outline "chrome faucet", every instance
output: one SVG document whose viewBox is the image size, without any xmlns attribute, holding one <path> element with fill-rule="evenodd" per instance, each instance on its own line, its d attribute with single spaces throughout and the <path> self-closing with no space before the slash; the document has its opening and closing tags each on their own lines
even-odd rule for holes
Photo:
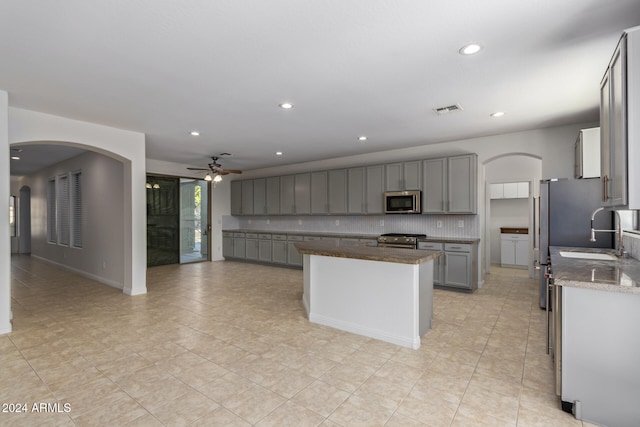
<svg viewBox="0 0 640 427">
<path fill-rule="evenodd" d="M 591 222 L 590 241 L 595 243 L 596 239 L 595 232 L 609 232 L 618 234 L 618 246 L 616 255 L 619 257 L 623 257 L 625 253 L 624 249 L 623 240 L 623 234 L 622 232 L 620 214 L 614 210 L 617 217 L 618 223 L 618 228 L 615 230 L 600 230 L 594 229 L 594 220 L 597 213 L 605 209 L 604 207 L 600 207 L 595 210 L 592 214 L 591 218 Z"/>
</svg>

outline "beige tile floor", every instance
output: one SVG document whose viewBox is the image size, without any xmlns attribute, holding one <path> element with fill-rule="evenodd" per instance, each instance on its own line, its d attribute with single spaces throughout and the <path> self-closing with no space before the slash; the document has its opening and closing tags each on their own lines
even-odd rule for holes
<svg viewBox="0 0 640 427">
<path fill-rule="evenodd" d="M 219 262 L 155 267 L 148 270 L 148 295 L 130 297 L 113 288 L 101 285 L 27 256 L 14 256 L 12 263 L 13 333 L 0 337 L 0 402 L 27 404 L 28 413 L 0 413 L 0 425 L 157 426 L 162 425 L 237 426 L 579 426 L 583 424 L 560 410 L 552 389 L 551 361 L 545 352 L 545 316 L 537 305 L 537 281 L 528 279 L 525 271 L 493 268 L 483 288 L 472 295 L 436 290 L 434 297 L 434 328 L 423 338 L 420 350 L 412 350 L 308 323 L 301 304 L 302 272 L 295 270 L 233 262 Z M 55 412 L 32 412 L 34 403 L 50 403 Z"/>
</svg>

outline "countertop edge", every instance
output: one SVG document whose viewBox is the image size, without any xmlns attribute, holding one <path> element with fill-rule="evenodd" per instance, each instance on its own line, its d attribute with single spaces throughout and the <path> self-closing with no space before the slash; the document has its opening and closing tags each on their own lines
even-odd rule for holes
<svg viewBox="0 0 640 427">
<path fill-rule="evenodd" d="M 329 246 L 321 241 L 295 242 L 295 246 L 300 254 L 345 258 L 405 264 L 417 265 L 439 257 L 442 252 L 438 251 L 389 248 L 383 248 L 360 245 L 339 245 Z"/>
<path fill-rule="evenodd" d="M 595 290 L 610 292 L 640 295 L 640 287 L 636 284 L 640 283 L 640 262 L 631 258 L 608 261 L 598 260 L 600 261 L 574 258 L 564 258 L 558 253 L 561 251 L 572 251 L 606 253 L 614 254 L 616 252 L 612 249 L 602 249 L 567 247 L 550 247 L 551 262 L 553 269 L 554 284 L 558 286 Z M 619 283 L 608 283 L 604 281 L 599 281 L 595 276 L 598 268 L 602 268 L 606 269 L 615 268 L 618 273 L 618 277 L 622 274 L 629 275 L 628 278 L 637 285 L 635 286 L 626 286 Z M 592 281 L 588 281 L 577 279 L 574 277 L 585 274 L 592 274 Z M 589 273 L 584 273 L 590 269 Z"/>
</svg>

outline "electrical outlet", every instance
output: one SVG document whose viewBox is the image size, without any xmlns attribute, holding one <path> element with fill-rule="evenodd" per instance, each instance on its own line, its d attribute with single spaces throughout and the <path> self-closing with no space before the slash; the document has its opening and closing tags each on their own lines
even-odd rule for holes
<svg viewBox="0 0 640 427">
<path fill-rule="evenodd" d="M 338 226 L 340 225 L 340 220 L 336 219 L 335 221 L 335 225 Z"/>
<path fill-rule="evenodd" d="M 436 223 L 436 227 L 438 228 L 442 228 L 443 226 L 443 224 L 441 220 L 438 220 Z"/>
<path fill-rule="evenodd" d="M 464 220 L 459 220 L 458 223 L 458 228 L 464 228 Z"/>
<path fill-rule="evenodd" d="M 384 220 L 380 220 L 380 227 L 384 227 Z"/>
</svg>

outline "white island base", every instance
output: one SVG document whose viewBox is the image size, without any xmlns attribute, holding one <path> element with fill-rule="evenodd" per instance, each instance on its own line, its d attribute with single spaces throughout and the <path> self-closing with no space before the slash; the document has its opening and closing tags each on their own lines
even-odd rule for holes
<svg viewBox="0 0 640 427">
<path fill-rule="evenodd" d="M 410 348 L 417 350 L 420 346 L 420 339 L 431 327 L 433 311 L 433 258 L 414 264 L 306 254 L 303 259 L 304 265 L 304 289 L 303 302 L 310 321 L 316 323 Z"/>
</svg>

